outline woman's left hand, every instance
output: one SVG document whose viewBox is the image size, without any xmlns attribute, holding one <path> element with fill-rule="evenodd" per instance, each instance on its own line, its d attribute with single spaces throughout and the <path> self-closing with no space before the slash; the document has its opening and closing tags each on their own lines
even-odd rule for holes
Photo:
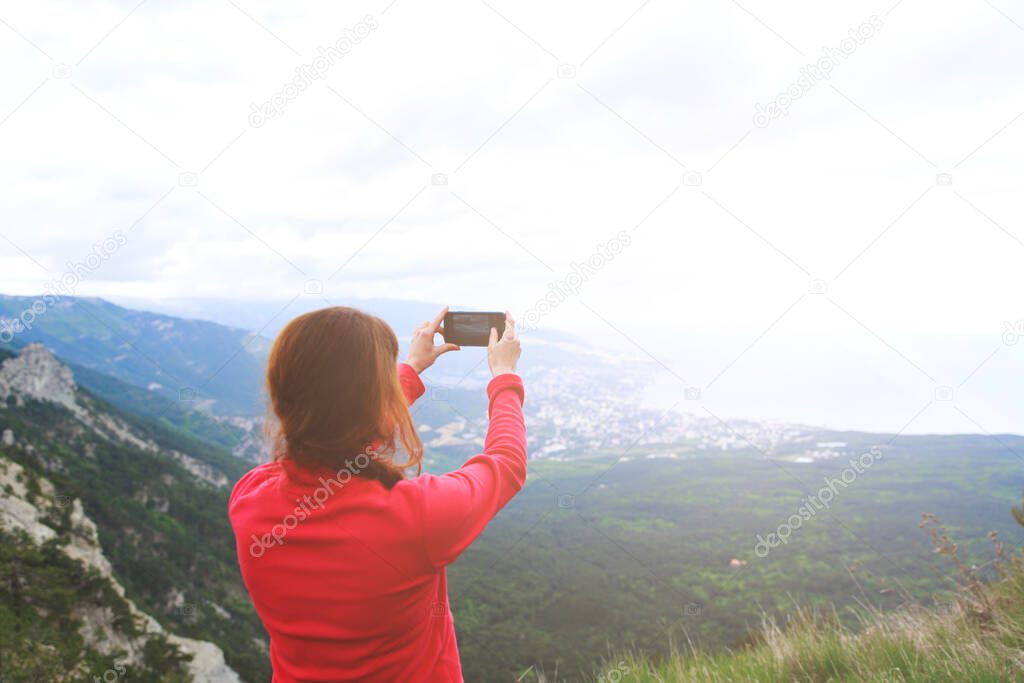
<svg viewBox="0 0 1024 683">
<path fill-rule="evenodd" d="M 450 351 L 460 350 L 460 346 L 450 343 L 446 343 L 438 345 L 434 345 L 434 336 L 440 332 L 443 321 L 449 309 L 445 306 L 433 321 L 426 321 L 413 331 L 406 362 L 418 373 L 422 373 L 426 368 L 430 367 L 439 356 Z"/>
</svg>

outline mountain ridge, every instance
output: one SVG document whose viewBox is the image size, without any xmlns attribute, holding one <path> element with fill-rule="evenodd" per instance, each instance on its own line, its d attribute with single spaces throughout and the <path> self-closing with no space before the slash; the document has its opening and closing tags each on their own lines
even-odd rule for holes
<svg viewBox="0 0 1024 683">
<path fill-rule="evenodd" d="M 43 344 L 67 362 L 82 366 L 216 414 L 257 414 L 262 410 L 261 392 L 262 370 L 271 340 L 248 331 L 202 320 L 192 320 L 121 307 L 99 298 L 60 297 L 25 324 L 23 320 L 38 298 L 0 295 L 0 329 L 13 330 L 4 346 L 15 349 L 34 342 Z"/>
</svg>

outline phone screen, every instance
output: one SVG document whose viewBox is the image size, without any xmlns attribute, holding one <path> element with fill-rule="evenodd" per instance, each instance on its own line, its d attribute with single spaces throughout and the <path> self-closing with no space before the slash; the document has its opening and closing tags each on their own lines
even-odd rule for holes
<svg viewBox="0 0 1024 683">
<path fill-rule="evenodd" d="M 505 321 L 504 313 L 490 312 L 449 312 L 445 318 L 444 325 L 444 337 L 447 342 L 455 343 L 461 346 L 485 346 L 489 343 L 490 328 L 497 328 L 499 336 L 504 333 Z"/>
</svg>

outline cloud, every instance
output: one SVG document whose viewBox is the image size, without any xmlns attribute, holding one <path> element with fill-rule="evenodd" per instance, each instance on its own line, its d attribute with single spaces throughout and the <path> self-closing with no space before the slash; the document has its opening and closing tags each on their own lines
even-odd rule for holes
<svg viewBox="0 0 1024 683">
<path fill-rule="evenodd" d="M 679 334 L 695 337 L 698 346 L 749 353 L 782 368 L 801 364 L 800 343 L 812 334 L 825 350 L 851 346 L 866 354 L 822 354 L 862 374 L 892 362 L 891 345 L 960 369 L 987 344 L 947 351 L 947 335 L 985 340 L 1021 316 L 1019 266 L 1024 240 L 1019 153 L 1024 140 L 1024 95 L 1008 65 L 1018 58 L 1023 35 L 1013 23 L 984 3 L 940 7 L 906 1 L 892 8 L 828 7 L 810 3 L 768 7 L 731 3 L 560 4 L 475 2 L 440 7 L 401 0 L 342 4 L 47 2 L 5 8 L 1 59 L 18 67 L 0 73 L 0 212 L 0 291 L 33 292 L 115 230 L 125 230 L 129 242 L 80 286 L 83 295 L 287 299 L 314 278 L 347 295 L 448 301 L 525 311 L 577 262 L 620 230 L 632 231 L 634 244 L 588 283 L 581 296 L 545 318 L 545 325 L 603 335 L 668 356 Z M 883 26 L 765 128 L 754 124 L 755 106 L 775 97 L 874 13 Z M 369 16 L 376 27 L 260 126 L 250 125 L 251 109 L 283 93 L 293 78 Z M 824 300 L 816 315 L 788 314 L 766 333 L 768 325 L 820 278 L 833 299 L 865 324 L 859 325 Z M 886 369 L 887 396 L 920 391 Z M 694 374 L 710 380 L 722 359 L 710 353 Z M 772 391 L 747 367 L 751 396 Z M 788 416 L 815 404 L 804 392 Z M 943 173 L 952 173 L 952 185 L 936 185 Z"/>
</svg>

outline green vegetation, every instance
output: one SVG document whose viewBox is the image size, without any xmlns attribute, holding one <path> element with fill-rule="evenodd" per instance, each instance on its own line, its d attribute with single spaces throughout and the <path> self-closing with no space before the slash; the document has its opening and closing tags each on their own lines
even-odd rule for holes
<svg viewBox="0 0 1024 683">
<path fill-rule="evenodd" d="M 604 453 L 572 462 L 534 461 L 528 484 L 449 571 L 449 587 L 466 680 L 508 680 L 534 667 L 561 681 L 584 680 L 609 652 L 642 651 L 656 659 L 670 655 L 674 644 L 692 644 L 702 652 L 719 652 L 746 643 L 765 617 L 781 622 L 799 605 L 813 613 L 831 613 L 834 606 L 844 627 L 855 629 L 860 623 L 851 605 L 891 612 L 911 601 L 926 605 L 948 599 L 952 585 L 946 568 L 917 524 L 922 512 L 939 511 L 959 538 L 972 539 L 959 550 L 965 560 L 983 564 L 991 555 L 985 535 L 994 528 L 1011 544 L 1024 545 L 1024 533 L 1008 513 L 1024 483 L 1019 458 L 993 438 L 967 437 L 901 437 L 883 448 L 884 456 L 788 538 L 762 558 L 755 551 L 757 536 L 777 531 L 807 498 L 848 466 L 848 457 L 805 464 L 768 461 L 759 452 L 695 452 L 677 446 L 678 460 L 645 458 L 657 449 Z M 832 440 L 846 440 L 855 454 L 890 438 L 848 434 Z M 1019 437 L 1001 437 L 1021 452 Z M 441 469 L 458 464 L 439 461 Z M 618 463 L 623 455 L 637 459 Z"/>
<path fill-rule="evenodd" d="M 195 447 L 205 447 L 204 441 L 231 451 L 244 435 L 242 429 L 194 409 L 194 404 L 168 398 L 162 393 L 143 389 L 82 366 L 70 365 L 77 383 L 86 388 L 93 394 L 121 410 L 125 414 L 129 414 L 149 419 L 168 429 L 181 431 L 196 438 Z"/>
<path fill-rule="evenodd" d="M 138 634 L 125 600 L 116 594 L 108 581 L 93 570 L 87 571 L 81 563 L 68 557 L 58 548 L 56 539 L 39 547 L 22 532 L 8 533 L 0 530 L 0 669 L 3 681 L 13 683 L 47 681 L 90 682 L 110 672 L 126 675 L 126 680 L 150 683 L 184 683 L 190 679 L 181 666 L 182 656 L 161 636 L 155 637 L 145 646 L 142 665 L 125 666 L 122 652 L 103 654 L 86 645 L 78 630 L 82 627 L 81 611 L 90 608 L 106 608 L 113 614 L 113 624 L 128 636 Z"/>
<path fill-rule="evenodd" d="M 1004 558 L 999 566 L 1001 579 L 992 584 L 982 583 L 975 570 L 961 562 L 948 538 L 938 532 L 939 552 L 952 556 L 958 568 L 961 590 L 951 604 L 930 608 L 908 606 L 889 613 L 870 608 L 858 610 L 859 628 L 846 629 L 835 614 L 797 611 L 783 628 L 774 621 L 765 623 L 754 643 L 736 651 L 715 654 L 673 650 L 668 657 L 656 661 L 638 651 L 611 658 L 591 680 L 601 683 L 710 683 L 741 682 L 758 683 L 858 681 L 978 683 L 1024 680 L 1024 559 L 1020 556 Z"/>
</svg>

